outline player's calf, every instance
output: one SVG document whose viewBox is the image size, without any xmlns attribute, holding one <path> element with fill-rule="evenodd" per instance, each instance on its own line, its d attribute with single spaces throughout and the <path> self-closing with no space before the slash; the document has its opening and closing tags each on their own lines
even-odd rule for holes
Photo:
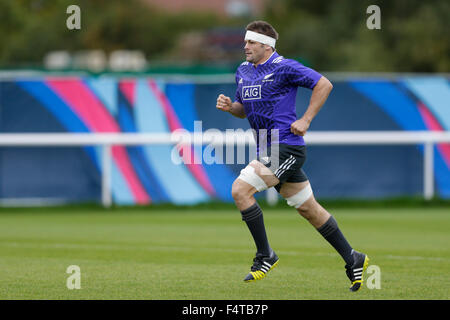
<svg viewBox="0 0 450 320">
<path fill-rule="evenodd" d="M 308 222 L 316 228 L 318 228 L 321 226 L 329 219 L 330 215 L 315 199 L 313 194 L 307 201 L 297 208 L 297 212 L 303 217 L 308 220 Z"/>
<path fill-rule="evenodd" d="M 235 202 L 242 215 L 242 219 L 246 224 L 253 237 L 257 250 L 257 256 L 265 257 L 269 256 L 272 251 L 269 244 L 266 233 L 262 211 L 258 204 L 253 197 L 254 193 L 268 189 L 268 186 L 265 180 L 257 174 L 259 168 L 249 165 L 242 170 L 240 175 L 233 184 L 232 189 L 232 195 Z"/>
<path fill-rule="evenodd" d="M 347 275 L 352 282 L 351 291 L 357 291 L 360 287 L 362 283 L 362 274 L 368 266 L 368 258 L 363 254 L 357 253 L 352 248 L 342 233 L 334 217 L 325 210 L 314 198 L 310 183 L 306 185 L 297 184 L 304 188 L 286 198 L 289 205 L 292 206 L 315 227 L 320 234 L 328 241 L 341 256 L 346 263 Z M 285 188 L 284 193 L 289 188 Z M 291 188 L 291 195 L 292 193 L 292 185 Z"/>
</svg>

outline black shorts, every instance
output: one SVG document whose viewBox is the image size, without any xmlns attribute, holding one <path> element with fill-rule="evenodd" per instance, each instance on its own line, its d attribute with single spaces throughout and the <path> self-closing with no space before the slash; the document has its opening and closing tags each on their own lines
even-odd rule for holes
<svg viewBox="0 0 450 320">
<path fill-rule="evenodd" d="M 266 155 L 262 155 L 257 159 L 271 170 L 280 181 L 281 182 L 274 187 L 279 192 L 282 184 L 286 182 L 303 182 L 308 180 L 307 176 L 303 170 L 302 167 L 306 159 L 306 146 L 300 146 L 283 144 L 279 144 L 277 150 L 276 146 L 271 146 Z"/>
</svg>

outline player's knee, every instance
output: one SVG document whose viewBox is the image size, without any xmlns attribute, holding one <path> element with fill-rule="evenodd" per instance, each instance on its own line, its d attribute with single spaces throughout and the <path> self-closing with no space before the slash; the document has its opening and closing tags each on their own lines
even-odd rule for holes
<svg viewBox="0 0 450 320">
<path fill-rule="evenodd" d="M 288 205 L 293 207 L 304 217 L 308 220 L 313 219 L 315 214 L 316 202 L 314 198 L 312 189 L 310 184 L 309 184 L 295 194 L 291 196 L 286 198 Z"/>
<path fill-rule="evenodd" d="M 316 215 L 317 209 L 317 203 L 315 200 L 313 196 L 312 196 L 300 206 L 296 208 L 298 213 L 303 217 L 309 221 L 314 220 Z"/>
<path fill-rule="evenodd" d="M 247 185 L 250 189 L 254 188 L 255 191 L 259 192 L 267 189 L 268 187 L 265 181 L 257 174 L 256 169 L 252 166 L 248 165 L 248 166 L 241 170 L 239 177 L 238 175 L 237 181 L 243 182 L 246 187 Z"/>
<path fill-rule="evenodd" d="M 248 197 L 251 196 L 251 188 L 252 187 L 247 184 L 246 184 L 241 180 L 237 179 L 232 183 L 231 194 L 232 196 L 235 201 L 239 201 Z"/>
<path fill-rule="evenodd" d="M 238 181 L 236 180 L 232 183 L 231 194 L 234 200 L 237 200 L 241 193 L 241 186 L 240 186 Z"/>
</svg>

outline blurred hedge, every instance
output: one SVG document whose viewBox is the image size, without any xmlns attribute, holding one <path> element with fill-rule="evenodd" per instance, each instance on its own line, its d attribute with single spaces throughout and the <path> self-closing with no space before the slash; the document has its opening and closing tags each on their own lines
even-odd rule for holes
<svg viewBox="0 0 450 320">
<path fill-rule="evenodd" d="M 187 12 L 172 14 L 155 9 L 138 0 L 83 0 L 79 1 L 69 0 L 0 0 L 0 37 L 3 43 L 0 47 L 0 65 L 4 66 L 13 65 L 27 65 L 40 64 L 45 53 L 54 50 L 66 50 L 71 51 L 95 49 L 102 49 L 107 53 L 117 49 L 141 50 L 150 58 L 157 58 L 162 56 L 173 47 L 179 35 L 190 30 L 203 30 L 225 22 L 220 18 L 212 14 L 205 13 Z M 66 8 L 72 4 L 77 4 L 81 9 L 81 30 L 69 30 L 66 26 L 66 21 L 69 16 L 66 12 Z"/>
<path fill-rule="evenodd" d="M 268 0 L 265 14 L 261 17 L 246 17 L 234 18 L 219 16 L 212 13 L 191 12 L 175 13 L 165 12 L 151 7 L 140 0 L 0 0 L 0 67 L 11 67 L 40 66 L 45 53 L 52 50 L 67 50 L 71 52 L 88 49 L 104 49 L 107 53 L 117 49 L 143 50 L 148 59 L 162 59 L 172 52 L 180 36 L 186 32 L 206 30 L 219 26 L 226 27 L 244 27 L 251 20 L 264 19 L 272 23 L 280 34 L 278 50 L 281 54 L 306 61 L 319 70 L 338 71 L 432 72 L 449 72 L 450 62 L 450 45 L 447 34 L 449 29 L 450 1 L 446 0 L 384 0 L 341 0 L 337 1 L 317 0 Z M 73 31 L 66 29 L 66 8 L 72 4 L 80 5 L 82 30 Z M 367 30 L 366 25 L 366 7 L 375 3 L 381 7 L 381 30 Z"/>
<path fill-rule="evenodd" d="M 312 0 L 296 0 L 276 1 L 272 0 L 267 11 L 267 19 L 276 26 L 281 35 L 278 49 L 286 55 L 302 55 L 313 65 L 318 66 L 322 70 L 345 71 L 415 72 L 450 72 L 450 43 L 448 35 L 450 28 L 450 0 L 357 0 L 322 1 Z M 379 5 L 381 13 L 381 30 L 369 30 L 366 26 L 366 21 L 369 16 L 365 11 L 369 5 Z"/>
</svg>

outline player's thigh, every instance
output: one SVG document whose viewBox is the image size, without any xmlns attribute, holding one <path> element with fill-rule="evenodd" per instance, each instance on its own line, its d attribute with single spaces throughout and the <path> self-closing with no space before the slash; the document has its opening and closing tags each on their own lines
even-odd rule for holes
<svg viewBox="0 0 450 320">
<path fill-rule="evenodd" d="M 279 192 L 282 197 L 286 199 L 287 198 L 293 196 L 306 187 L 310 184 L 308 180 L 301 182 L 286 182 L 282 184 L 280 189 Z"/>
<path fill-rule="evenodd" d="M 300 214 L 305 215 L 313 213 L 317 210 L 318 204 L 314 197 L 311 186 L 309 180 L 301 182 L 286 182 L 282 184 L 279 192 L 282 197 L 287 200 L 289 205 L 293 206 Z"/>
<path fill-rule="evenodd" d="M 278 184 L 280 181 L 271 170 L 264 165 L 264 164 L 257 160 L 254 160 L 250 162 L 249 166 L 251 166 L 255 169 L 255 173 L 264 181 L 268 188 L 272 187 Z"/>
<path fill-rule="evenodd" d="M 269 188 L 278 184 L 279 182 L 278 178 L 265 166 L 257 160 L 254 160 L 244 168 L 241 173 L 234 182 L 232 188 L 232 193 L 234 197 L 245 196 L 253 195 L 254 193 L 265 190 Z"/>
</svg>

